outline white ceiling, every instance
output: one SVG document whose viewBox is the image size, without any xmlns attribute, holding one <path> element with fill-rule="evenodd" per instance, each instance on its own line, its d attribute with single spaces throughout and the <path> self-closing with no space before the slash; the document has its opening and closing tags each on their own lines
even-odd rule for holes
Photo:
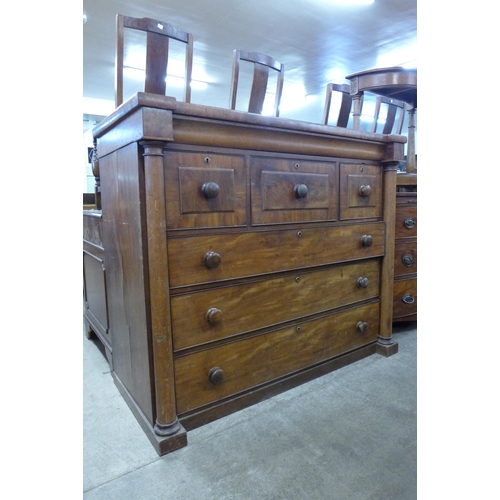
<svg viewBox="0 0 500 500">
<path fill-rule="evenodd" d="M 398 65 L 416 68 L 417 16 L 417 0 L 377 0 L 371 5 L 349 6 L 328 0 L 142 0 L 83 0 L 83 12 L 88 19 L 83 28 L 83 74 L 84 114 L 105 114 L 114 108 L 114 70 L 116 45 L 115 32 L 115 18 L 118 13 L 134 17 L 148 17 L 171 24 L 178 29 L 192 33 L 194 37 L 194 61 L 193 78 L 209 83 L 206 90 L 192 89 L 192 102 L 228 108 L 232 55 L 233 49 L 261 52 L 269 55 L 285 65 L 285 79 L 280 116 L 315 122 L 321 121 L 326 84 L 331 81 L 342 83 L 345 76 L 362 70 Z M 167 94 L 180 98 L 180 91 L 167 84 Z M 127 91 L 134 93 L 143 89 L 132 84 Z"/>
</svg>

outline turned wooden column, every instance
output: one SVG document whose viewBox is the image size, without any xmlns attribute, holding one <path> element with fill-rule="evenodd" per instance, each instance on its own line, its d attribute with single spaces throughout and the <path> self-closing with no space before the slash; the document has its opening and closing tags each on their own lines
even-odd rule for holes
<svg viewBox="0 0 500 500">
<path fill-rule="evenodd" d="M 163 155 L 163 143 L 147 141 L 139 143 L 144 149 L 145 196 L 146 208 L 147 254 L 148 260 L 151 320 L 154 376 L 156 403 L 156 421 L 153 429 L 158 436 L 170 436 L 184 430 L 177 418 L 175 399 L 175 386 L 173 360 L 173 348 L 170 314 L 167 242 L 166 237 L 166 218 Z"/>
<path fill-rule="evenodd" d="M 95 180 L 95 206 L 97 210 L 102 210 L 101 197 L 100 177 L 100 173 L 99 160 L 97 150 L 97 139 L 94 139 L 94 147 L 92 153 L 92 157 L 91 161 L 92 167 L 92 172 L 94 176 Z"/>
<path fill-rule="evenodd" d="M 392 338 L 393 295 L 394 271 L 395 239 L 396 191 L 396 178 L 399 161 L 393 160 L 383 161 L 384 173 L 384 220 L 386 224 L 385 249 L 385 255 L 382 263 L 381 274 L 381 289 L 380 330 L 377 347 L 377 352 L 382 355 L 389 356 L 398 352 L 398 345 Z"/>
<path fill-rule="evenodd" d="M 414 173 L 415 169 L 415 117 L 416 109 L 417 108 L 413 107 L 408 110 L 409 117 L 408 132 L 407 155 L 407 160 L 406 173 Z"/>
<path fill-rule="evenodd" d="M 361 118 L 361 110 L 362 100 L 363 94 L 356 94 L 352 96 L 353 98 L 353 127 L 355 130 L 359 130 L 361 125 L 360 126 Z"/>
</svg>

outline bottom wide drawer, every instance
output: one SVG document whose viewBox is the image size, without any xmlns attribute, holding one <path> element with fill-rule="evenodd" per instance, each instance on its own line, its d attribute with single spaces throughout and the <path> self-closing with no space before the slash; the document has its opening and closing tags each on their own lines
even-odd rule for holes
<svg viewBox="0 0 500 500">
<path fill-rule="evenodd" d="M 175 362 L 177 412 L 181 414 L 199 407 L 241 392 L 324 361 L 377 340 L 379 327 L 379 302 L 375 302 L 307 322 L 301 322 L 279 330 L 178 357 Z"/>
<path fill-rule="evenodd" d="M 397 318 L 412 315 L 417 313 L 417 278 L 404 280 L 394 282 L 393 307 L 393 318 Z"/>
</svg>

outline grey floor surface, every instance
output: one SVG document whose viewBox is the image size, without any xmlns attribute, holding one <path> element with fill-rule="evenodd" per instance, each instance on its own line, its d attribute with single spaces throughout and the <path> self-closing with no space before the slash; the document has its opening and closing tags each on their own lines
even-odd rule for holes
<svg viewBox="0 0 500 500">
<path fill-rule="evenodd" d="M 163 457 L 158 456 L 114 385 L 107 362 L 95 342 L 84 337 L 83 474 L 84 499 L 151 500 L 227 500 L 231 499 L 288 500 L 412 500 L 417 498 L 417 323 L 408 323 L 394 329 L 394 339 L 399 343 L 399 352 L 390 358 L 374 355 L 256 405 L 194 430 L 188 432 L 188 446 Z"/>
</svg>

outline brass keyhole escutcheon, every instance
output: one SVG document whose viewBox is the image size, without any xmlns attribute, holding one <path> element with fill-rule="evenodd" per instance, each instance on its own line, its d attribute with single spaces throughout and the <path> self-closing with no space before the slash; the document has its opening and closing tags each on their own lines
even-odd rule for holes
<svg viewBox="0 0 500 500">
<path fill-rule="evenodd" d="M 296 277 L 295 280 L 296 283 L 299 283 L 300 281 L 300 277 Z"/>
<path fill-rule="evenodd" d="M 205 157 L 204 160 L 205 164 L 209 164 L 211 161 L 210 157 Z"/>
</svg>

